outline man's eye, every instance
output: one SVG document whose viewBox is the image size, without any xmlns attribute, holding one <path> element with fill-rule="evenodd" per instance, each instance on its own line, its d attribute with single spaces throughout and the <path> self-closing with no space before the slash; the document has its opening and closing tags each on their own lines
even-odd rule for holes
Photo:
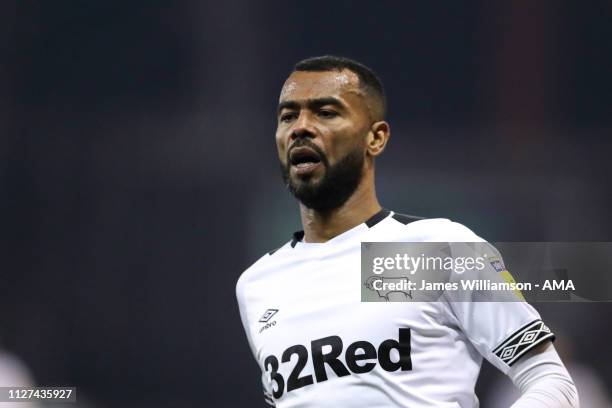
<svg viewBox="0 0 612 408">
<path fill-rule="evenodd" d="M 296 114 L 292 112 L 290 113 L 285 113 L 280 116 L 280 121 L 283 122 L 288 122 L 296 118 Z"/>
<path fill-rule="evenodd" d="M 338 114 L 338 113 L 334 111 L 330 110 L 322 110 L 317 114 L 321 117 L 326 118 L 333 118 L 339 115 Z"/>
</svg>

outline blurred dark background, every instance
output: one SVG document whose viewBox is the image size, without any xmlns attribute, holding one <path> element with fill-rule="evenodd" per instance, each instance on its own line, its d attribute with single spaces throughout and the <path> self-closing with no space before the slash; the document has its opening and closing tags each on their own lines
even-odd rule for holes
<svg viewBox="0 0 612 408">
<path fill-rule="evenodd" d="M 612 241 L 610 174 L 612 111 L 612 5 L 609 1 L 467 2 L 241 1 L 195 2 L 9 1 L 0 3 L 2 58 L 0 65 L 0 192 L 2 251 L 0 291 L 0 346 L 20 361 L 37 385 L 77 385 L 81 401 L 92 407 L 262 407 L 258 367 L 248 348 L 237 312 L 233 287 L 240 273 L 266 251 L 282 244 L 299 225 L 297 206 L 282 186 L 274 149 L 275 107 L 280 88 L 295 61 L 314 55 L 337 54 L 361 60 L 379 73 L 387 89 L 393 140 L 378 164 L 378 192 L 383 205 L 397 211 L 460 221 L 490 241 Z M 572 358 L 584 364 L 608 388 L 612 388 L 612 354 L 609 349 L 611 304 L 603 303 L 536 305 L 547 322 L 573 344 Z M 477 391 L 485 399 L 497 374 L 487 365 Z"/>
</svg>

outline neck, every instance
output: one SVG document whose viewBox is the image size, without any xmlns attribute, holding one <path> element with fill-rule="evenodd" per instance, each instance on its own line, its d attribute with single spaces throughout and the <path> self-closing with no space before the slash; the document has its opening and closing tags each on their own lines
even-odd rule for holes
<svg viewBox="0 0 612 408">
<path fill-rule="evenodd" d="M 304 242 L 311 243 L 320 243 L 325 242 L 364 222 L 382 209 L 376 196 L 372 173 L 364 178 L 355 191 L 343 205 L 335 209 L 324 212 L 320 212 L 306 207 L 302 204 L 300 204 L 301 219 L 304 231 Z"/>
</svg>

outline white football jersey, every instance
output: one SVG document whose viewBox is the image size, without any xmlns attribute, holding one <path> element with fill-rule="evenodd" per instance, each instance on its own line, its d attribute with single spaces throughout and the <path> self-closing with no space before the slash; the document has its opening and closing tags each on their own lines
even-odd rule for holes
<svg viewBox="0 0 612 408">
<path fill-rule="evenodd" d="M 360 257 L 361 242 L 484 242 L 464 225 L 444 219 L 420 219 L 383 210 L 369 220 L 323 243 L 302 243 L 303 233 L 295 233 L 293 239 L 277 250 L 265 255 L 242 274 L 236 288 L 241 317 L 251 349 L 261 369 L 265 400 L 271 405 L 281 408 L 298 407 L 403 407 L 468 408 L 479 407 L 474 389 L 483 356 L 504 373 L 526 352 L 553 337 L 535 309 L 525 302 L 393 302 L 375 303 L 361 302 Z"/>
</svg>

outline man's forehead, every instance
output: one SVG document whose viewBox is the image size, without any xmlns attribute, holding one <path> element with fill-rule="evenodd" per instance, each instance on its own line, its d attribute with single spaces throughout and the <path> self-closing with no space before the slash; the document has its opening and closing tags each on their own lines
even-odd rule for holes
<svg viewBox="0 0 612 408">
<path fill-rule="evenodd" d="M 286 81 L 281 91 L 279 101 L 306 99 L 329 96 L 338 96 L 345 92 L 363 94 L 359 86 L 359 79 L 357 75 L 351 71 L 345 69 L 341 71 L 324 71 L 320 72 L 302 71 L 296 71 L 292 73 Z"/>
</svg>

